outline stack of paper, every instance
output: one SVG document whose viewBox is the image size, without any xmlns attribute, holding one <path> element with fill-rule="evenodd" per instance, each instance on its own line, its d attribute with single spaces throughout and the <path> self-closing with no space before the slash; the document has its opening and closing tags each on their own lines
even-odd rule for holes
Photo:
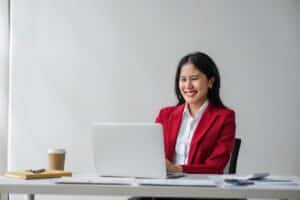
<svg viewBox="0 0 300 200">
<path fill-rule="evenodd" d="M 225 179 L 245 180 L 262 180 L 266 178 L 271 174 L 268 173 L 256 173 L 252 174 L 243 176 L 235 175 L 225 175 L 221 176 L 223 177 L 223 179 L 227 180 Z"/>
<path fill-rule="evenodd" d="M 242 176 L 240 175 L 223 175 L 219 176 L 213 175 L 208 177 L 212 180 L 213 180 L 221 186 L 244 186 L 253 185 L 254 187 L 258 186 L 263 187 L 268 187 L 289 186 L 299 186 L 299 179 L 296 177 L 276 176 L 272 176 L 267 173 L 262 173 L 258 174 L 254 174 Z"/>
<path fill-rule="evenodd" d="M 141 185 L 158 185 L 175 186 L 193 186 L 212 187 L 216 187 L 216 183 L 212 180 L 208 179 L 142 179 L 144 180 L 140 180 L 139 183 Z"/>
<path fill-rule="evenodd" d="M 55 182 L 58 184 L 98 184 L 117 185 L 131 185 L 136 183 L 136 179 L 132 178 L 124 178 L 106 177 L 69 177 L 65 177 Z"/>
<path fill-rule="evenodd" d="M 216 183 L 212 180 L 208 179 L 146 179 L 126 178 L 104 177 L 100 177 L 94 176 L 96 177 L 71 177 L 69 178 L 65 177 L 60 179 L 55 182 L 58 184 L 96 184 L 117 185 L 151 185 L 170 186 L 193 186 L 212 187 L 216 187 Z"/>
</svg>

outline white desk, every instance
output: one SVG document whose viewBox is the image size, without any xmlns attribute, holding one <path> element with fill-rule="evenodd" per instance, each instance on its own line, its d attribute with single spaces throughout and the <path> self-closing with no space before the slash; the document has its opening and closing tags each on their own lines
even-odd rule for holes
<svg viewBox="0 0 300 200">
<path fill-rule="evenodd" d="M 97 195 L 120 196 L 144 196 L 167 197 L 205 198 L 262 198 L 285 199 L 300 200 L 300 185 L 278 186 L 255 185 L 249 186 L 235 186 L 225 187 L 221 186 L 215 187 L 204 187 L 162 186 L 147 186 L 115 185 L 96 185 L 74 184 L 55 184 L 55 179 L 39 180 L 20 180 L 2 177 L 0 177 L 0 192 L 2 195 L 2 200 L 5 194 L 12 193 L 35 194 L 48 194 L 71 195 Z M 202 178 L 205 176 L 196 175 L 190 176 L 188 178 Z"/>
</svg>

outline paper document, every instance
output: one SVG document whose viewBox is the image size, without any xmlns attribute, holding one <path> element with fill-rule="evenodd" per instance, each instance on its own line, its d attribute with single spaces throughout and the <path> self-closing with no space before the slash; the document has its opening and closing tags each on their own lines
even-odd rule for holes
<svg viewBox="0 0 300 200">
<path fill-rule="evenodd" d="M 162 185 L 169 186 L 195 186 L 212 187 L 216 187 L 216 183 L 212 180 L 208 179 L 200 179 L 202 180 L 196 179 L 146 179 L 126 178 L 104 177 L 65 177 L 55 181 L 55 183 L 60 184 L 90 184 L 117 185 L 159 185 L 164 186 Z"/>
<path fill-rule="evenodd" d="M 60 184 L 99 184 L 116 185 L 131 185 L 136 184 L 136 179 L 132 178 L 123 178 L 105 177 L 66 177 L 67 178 L 62 178 L 56 181 L 55 183 Z"/>
<path fill-rule="evenodd" d="M 222 177 L 224 180 L 227 179 L 244 180 L 260 180 L 264 179 L 270 175 L 269 173 L 253 173 L 255 174 L 245 175 L 244 176 L 238 175 L 223 175 Z"/>
<path fill-rule="evenodd" d="M 195 186 L 212 187 L 216 187 L 216 183 L 212 180 L 208 179 L 171 179 L 142 179 L 144 180 L 140 180 L 137 182 L 141 185 L 156 185 L 175 186 Z"/>
<path fill-rule="evenodd" d="M 208 177 L 210 178 L 210 179 L 215 181 L 218 185 L 227 186 L 242 186 L 253 185 L 255 188 L 256 186 L 263 187 L 269 187 L 290 186 L 299 186 L 300 181 L 298 177 L 276 176 L 272 176 L 272 175 L 262 178 L 254 179 L 250 177 L 254 177 L 251 175 L 242 176 L 236 175 L 223 175 L 219 176 L 217 175 L 213 175 Z"/>
</svg>

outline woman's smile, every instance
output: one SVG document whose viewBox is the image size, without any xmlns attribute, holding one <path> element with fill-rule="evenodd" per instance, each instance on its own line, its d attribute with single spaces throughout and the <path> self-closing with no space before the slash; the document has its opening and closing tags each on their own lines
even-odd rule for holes
<svg viewBox="0 0 300 200">
<path fill-rule="evenodd" d="M 185 90 L 184 93 L 185 96 L 190 97 L 194 97 L 197 93 L 197 91 L 195 90 Z"/>
</svg>

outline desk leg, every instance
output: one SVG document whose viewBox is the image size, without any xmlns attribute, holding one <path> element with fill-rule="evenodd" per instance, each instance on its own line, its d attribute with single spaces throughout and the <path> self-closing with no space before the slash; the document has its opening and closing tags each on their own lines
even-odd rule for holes
<svg viewBox="0 0 300 200">
<path fill-rule="evenodd" d="M 9 200 L 9 194 L 7 193 L 0 193 L 0 200 Z"/>
<path fill-rule="evenodd" d="M 35 199 L 35 195 L 33 194 L 27 194 L 25 198 L 27 200 L 34 200 Z"/>
</svg>

